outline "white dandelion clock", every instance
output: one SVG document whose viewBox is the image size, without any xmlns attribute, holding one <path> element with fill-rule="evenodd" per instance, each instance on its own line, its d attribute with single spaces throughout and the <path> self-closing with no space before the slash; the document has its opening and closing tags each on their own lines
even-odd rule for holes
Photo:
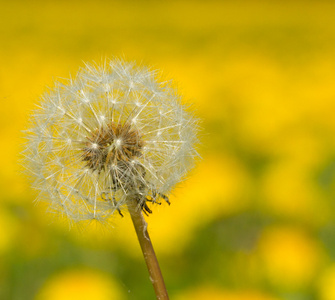
<svg viewBox="0 0 335 300">
<path fill-rule="evenodd" d="M 134 225 L 144 256 L 157 299 L 168 300 L 168 295 L 142 212 L 147 214 L 152 212 L 146 202 L 160 203 L 161 199 L 169 203 L 168 195 L 173 187 L 182 179 L 192 166 L 197 153 L 194 147 L 196 142 L 197 120 L 180 104 L 180 98 L 169 82 L 159 82 L 156 72 L 118 59 L 99 66 L 89 65 L 79 71 L 76 77 L 65 84 L 57 82 L 53 88 L 43 96 L 40 104 L 31 117 L 31 128 L 27 132 L 27 141 L 24 153 L 26 169 L 33 180 L 33 187 L 39 190 L 39 199 L 48 202 L 50 209 L 58 212 L 74 221 L 97 220 L 108 220 L 114 213 L 122 215 L 123 206 L 127 207 Z"/>
<path fill-rule="evenodd" d="M 109 219 L 115 212 L 121 214 L 128 201 L 135 201 L 144 213 L 152 213 L 146 202 L 158 203 L 162 200 L 169 202 L 168 195 L 173 187 L 182 179 L 192 166 L 197 153 L 194 147 L 196 142 L 197 120 L 180 104 L 180 98 L 169 82 L 160 82 L 157 78 L 157 73 L 146 68 L 119 60 L 106 62 L 103 66 L 89 65 L 79 71 L 76 77 L 65 84 L 57 82 L 54 87 L 44 94 L 38 108 L 34 112 L 31 118 L 31 126 L 27 135 L 28 140 L 25 152 L 27 170 L 34 180 L 33 185 L 40 192 L 39 199 L 48 202 L 50 209 L 59 212 L 75 222 L 94 219 L 101 220 Z"/>
</svg>

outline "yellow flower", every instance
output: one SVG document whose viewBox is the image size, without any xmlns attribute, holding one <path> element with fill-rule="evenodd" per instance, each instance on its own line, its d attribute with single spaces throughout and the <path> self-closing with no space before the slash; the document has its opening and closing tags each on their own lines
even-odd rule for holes
<svg viewBox="0 0 335 300">
<path fill-rule="evenodd" d="M 124 299 L 123 293 L 118 285 L 111 277 L 99 272 L 90 270 L 69 270 L 51 277 L 43 286 L 36 297 L 36 300 L 93 300 L 109 300 L 111 299 L 120 300 Z"/>
<path fill-rule="evenodd" d="M 220 289 L 213 287 L 208 286 L 204 286 L 195 289 L 183 292 L 176 296 L 173 300 L 190 300 L 188 299 L 197 300 L 209 300 L 207 299 L 214 300 L 279 300 L 281 299 L 266 294 L 259 291 L 242 291 L 236 290 L 236 291 Z"/>
<path fill-rule="evenodd" d="M 265 274 L 272 284 L 280 287 L 297 289 L 305 285 L 308 285 L 314 278 L 320 263 L 321 255 L 321 251 L 318 244 L 313 240 L 304 232 L 294 228 L 284 227 L 273 227 L 265 230 L 259 241 L 259 249 L 262 261 L 263 261 Z"/>
</svg>

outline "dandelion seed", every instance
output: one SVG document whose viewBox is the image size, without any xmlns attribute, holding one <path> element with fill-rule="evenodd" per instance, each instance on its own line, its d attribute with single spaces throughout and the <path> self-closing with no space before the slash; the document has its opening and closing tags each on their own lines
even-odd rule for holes
<svg viewBox="0 0 335 300">
<path fill-rule="evenodd" d="M 88 64 L 78 72 L 77 76 L 66 84 L 57 82 L 51 90 L 44 94 L 38 109 L 33 113 L 25 151 L 26 165 L 30 175 L 34 181 L 32 186 L 40 191 L 39 198 L 48 202 L 52 210 L 58 211 L 74 221 L 82 221 L 91 219 L 104 220 L 109 218 L 114 214 L 120 214 L 129 201 L 136 201 L 137 205 L 146 213 L 151 213 L 147 201 L 157 203 L 161 200 L 169 201 L 168 196 L 173 187 L 183 178 L 192 166 L 197 153 L 194 147 L 196 142 L 197 120 L 180 104 L 180 98 L 169 82 L 160 82 L 156 72 L 121 60 L 111 60 L 101 66 Z"/>
</svg>

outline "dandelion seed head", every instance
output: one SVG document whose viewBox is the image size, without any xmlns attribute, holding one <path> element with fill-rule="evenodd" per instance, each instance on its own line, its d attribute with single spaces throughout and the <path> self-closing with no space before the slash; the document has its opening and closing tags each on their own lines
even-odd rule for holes
<svg viewBox="0 0 335 300">
<path fill-rule="evenodd" d="M 128 201 L 136 200 L 143 208 L 148 200 L 155 202 L 161 198 L 168 201 L 167 196 L 176 184 L 181 181 L 192 167 L 197 153 L 195 149 L 197 129 L 197 121 L 180 102 L 180 98 L 170 82 L 161 82 L 156 73 L 146 67 L 138 66 L 133 62 L 127 62 L 120 60 L 111 60 L 102 65 L 88 64 L 78 72 L 77 76 L 66 84 L 56 82 L 54 87 L 43 95 L 38 109 L 33 112 L 26 147 L 24 154 L 28 172 L 33 180 L 33 185 L 40 193 L 38 198 L 48 202 L 51 209 L 60 212 L 76 222 L 93 219 L 104 220 L 119 212 Z"/>
</svg>

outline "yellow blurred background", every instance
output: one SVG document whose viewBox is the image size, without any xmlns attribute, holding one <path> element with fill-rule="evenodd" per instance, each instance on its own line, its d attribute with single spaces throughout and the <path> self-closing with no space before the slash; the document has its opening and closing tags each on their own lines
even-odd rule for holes
<svg viewBox="0 0 335 300">
<path fill-rule="evenodd" d="M 276 1 L 184 1 L 78 1 L 2 1 L 0 5 L 0 233 L 0 299 L 21 300 L 154 299 L 154 295 L 134 232 L 128 217 L 115 216 L 110 226 L 95 225 L 69 229 L 68 224 L 45 213 L 45 208 L 32 202 L 36 195 L 30 188 L 18 162 L 29 115 L 40 96 L 58 78 L 67 78 L 87 61 L 98 61 L 106 57 L 121 56 L 128 60 L 135 60 L 162 70 L 166 78 L 173 78 L 187 103 L 191 103 L 202 123 L 200 152 L 202 159 L 186 181 L 176 188 L 171 198 L 171 206 L 163 205 L 153 208 L 154 213 L 147 218 L 151 235 L 172 300 L 200 299 L 229 300 L 335 300 L 335 2 L 310 0 Z"/>
</svg>

